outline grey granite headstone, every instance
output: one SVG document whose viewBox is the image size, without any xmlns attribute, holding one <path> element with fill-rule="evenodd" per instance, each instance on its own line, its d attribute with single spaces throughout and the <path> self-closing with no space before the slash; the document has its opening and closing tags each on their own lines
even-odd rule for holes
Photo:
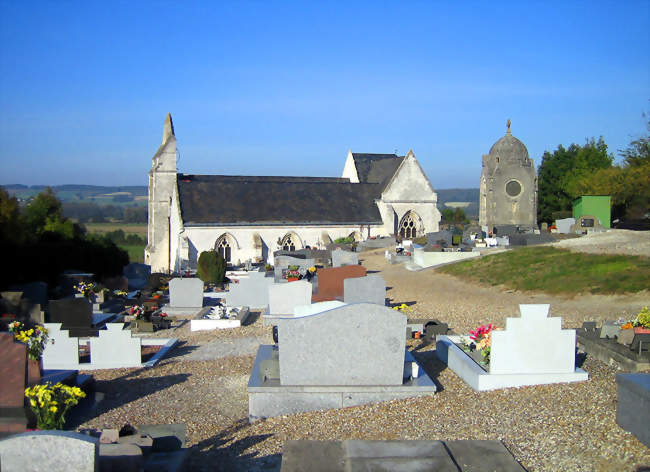
<svg viewBox="0 0 650 472">
<path fill-rule="evenodd" d="M 370 303 L 385 306 L 386 290 L 386 284 L 383 278 L 377 274 L 373 274 L 363 277 L 352 278 L 344 279 L 344 301 L 346 304 L 357 303 Z"/>
<path fill-rule="evenodd" d="M 277 284 L 273 284 L 269 286 L 268 291 L 269 307 L 266 314 L 277 315 L 293 315 L 296 306 L 311 304 L 312 292 L 312 287 L 310 283 L 303 280 L 293 282 Z"/>
<path fill-rule="evenodd" d="M 402 385 L 404 368 L 406 316 L 392 309 L 368 303 L 345 306 L 317 314 L 299 318 L 278 320 L 279 336 L 280 385 L 315 385 L 319 386 L 334 385 Z"/>
<path fill-rule="evenodd" d="M 94 472 L 99 470 L 98 450 L 98 438 L 78 433 L 66 431 L 36 431 L 9 437 L 0 441 L 0 459 L 3 472 L 20 472 L 61 471 Z"/>
<path fill-rule="evenodd" d="M 97 336 L 97 330 L 92 327 L 93 321 L 92 313 L 93 315 L 92 304 L 84 297 L 80 298 L 69 298 L 57 300 L 50 300 L 49 304 L 50 314 L 50 322 L 55 323 L 62 323 L 62 329 L 69 330 L 71 337 L 78 337 Z"/>
<path fill-rule="evenodd" d="M 339 248 L 332 251 L 332 267 L 339 267 L 347 265 L 358 265 L 359 261 L 358 254 L 353 252 L 346 251 Z"/>
<path fill-rule="evenodd" d="M 174 278 L 169 283 L 170 302 L 169 304 L 172 308 L 176 307 L 183 308 L 201 308 L 203 305 L 203 289 L 204 285 L 202 280 L 197 278 Z"/>
<path fill-rule="evenodd" d="M 274 277 L 266 277 L 265 272 L 250 272 L 247 277 L 241 278 L 237 284 L 231 283 L 228 291 L 226 294 L 226 303 L 230 306 L 247 306 L 251 308 L 265 308 L 269 303 L 268 292 L 269 288 L 274 282 Z"/>
</svg>

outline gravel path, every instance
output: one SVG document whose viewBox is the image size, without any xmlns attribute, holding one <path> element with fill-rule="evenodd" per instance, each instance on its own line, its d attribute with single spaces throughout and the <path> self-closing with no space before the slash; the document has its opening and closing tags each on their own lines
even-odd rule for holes
<svg viewBox="0 0 650 472">
<path fill-rule="evenodd" d="M 188 444 L 193 447 L 188 470 L 279 470 L 283 443 L 290 439 L 424 439 L 428 440 L 473 439 L 502 440 L 527 469 L 533 471 L 630 471 L 641 465 L 650 465 L 650 450 L 616 425 L 616 370 L 588 357 L 583 367 L 591 375 L 588 382 L 519 388 L 477 393 L 437 360 L 433 346 L 420 346 L 415 339 L 408 343 L 429 374 L 443 387 L 432 397 L 402 400 L 343 409 L 283 416 L 248 425 L 246 386 L 254 358 L 249 352 L 254 339 L 271 344 L 271 330 L 258 319 L 241 329 L 191 333 L 187 322 L 172 334 L 183 342 L 176 353 L 152 369 L 119 369 L 93 372 L 107 399 L 98 416 L 86 420 L 81 427 L 120 427 L 125 423 L 185 422 L 188 432 Z M 439 318 L 461 333 L 486 321 L 503 327 L 506 316 L 518 316 L 518 303 L 550 303 L 552 316 L 562 316 L 564 327 L 579 327 L 584 320 L 602 320 L 635 314 L 645 305 L 650 305 L 650 292 L 624 296 L 587 295 L 571 298 L 503 291 L 497 288 L 471 285 L 432 270 L 409 272 L 403 266 L 387 264 L 381 250 L 362 254 L 363 264 L 370 270 L 379 271 L 390 287 L 388 295 L 394 303 L 413 302 L 417 315 Z M 200 352 L 210 352 L 217 360 L 191 360 Z"/>
</svg>

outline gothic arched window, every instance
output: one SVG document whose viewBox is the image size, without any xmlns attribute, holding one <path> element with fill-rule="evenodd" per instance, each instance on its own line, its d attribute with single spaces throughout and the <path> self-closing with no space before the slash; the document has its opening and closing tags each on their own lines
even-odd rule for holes
<svg viewBox="0 0 650 472">
<path fill-rule="evenodd" d="M 291 233 L 287 233 L 282 240 L 282 250 L 287 251 L 294 251 L 300 248 L 300 244 L 298 239 L 296 235 Z"/>
<path fill-rule="evenodd" d="M 412 211 L 410 211 L 405 214 L 400 222 L 399 229 L 399 233 L 402 238 L 407 239 L 413 239 L 417 237 L 421 231 L 421 222 L 419 217 Z"/>
<path fill-rule="evenodd" d="M 217 241 L 216 245 L 216 249 L 226 262 L 231 262 L 231 246 L 228 240 L 227 235 L 223 234 Z"/>
</svg>

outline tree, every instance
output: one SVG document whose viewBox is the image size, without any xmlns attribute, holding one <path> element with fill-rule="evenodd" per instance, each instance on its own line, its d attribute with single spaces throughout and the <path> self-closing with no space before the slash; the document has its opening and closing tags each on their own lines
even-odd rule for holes
<svg viewBox="0 0 650 472">
<path fill-rule="evenodd" d="M 223 283 L 225 278 L 226 266 L 226 262 L 219 252 L 213 250 L 205 251 L 200 254 L 198 261 L 197 274 L 199 278 L 205 282 L 218 284 Z"/>
<path fill-rule="evenodd" d="M 24 238 L 24 224 L 20 213 L 17 199 L 9 194 L 6 190 L 0 187 L 0 242 L 21 242 Z"/>
<path fill-rule="evenodd" d="M 607 146 L 602 137 L 597 140 L 590 138 L 583 147 L 573 143 L 566 149 L 561 145 L 552 153 L 545 151 L 538 169 L 538 221 L 552 222 L 552 212 L 570 210 L 578 188 L 577 183 L 586 177 L 592 175 L 596 170 L 611 168 L 613 161 L 613 155 L 609 154 Z"/>
<path fill-rule="evenodd" d="M 632 141 L 628 147 L 623 150 L 619 150 L 619 154 L 623 159 L 623 167 L 636 167 L 649 164 L 650 162 L 650 120 L 644 112 L 644 118 L 648 119 L 646 126 L 648 133 L 636 140 Z"/>
<path fill-rule="evenodd" d="M 53 221 L 57 219 L 63 219 L 62 205 L 56 196 L 54 192 L 49 186 L 44 191 L 39 193 L 26 207 L 24 212 L 25 220 L 30 230 L 35 234 L 41 234 L 48 220 Z"/>
</svg>

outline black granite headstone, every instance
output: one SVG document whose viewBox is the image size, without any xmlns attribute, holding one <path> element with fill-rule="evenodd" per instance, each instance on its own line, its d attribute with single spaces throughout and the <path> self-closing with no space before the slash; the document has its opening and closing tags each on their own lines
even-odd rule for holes
<svg viewBox="0 0 650 472">
<path fill-rule="evenodd" d="M 92 306 L 86 298 L 68 298 L 59 300 L 50 300 L 49 304 L 50 318 L 50 322 L 57 323 L 62 323 L 62 329 L 69 330 L 70 337 L 91 337 L 98 336 L 98 330 L 93 327 L 92 314 Z"/>
</svg>

